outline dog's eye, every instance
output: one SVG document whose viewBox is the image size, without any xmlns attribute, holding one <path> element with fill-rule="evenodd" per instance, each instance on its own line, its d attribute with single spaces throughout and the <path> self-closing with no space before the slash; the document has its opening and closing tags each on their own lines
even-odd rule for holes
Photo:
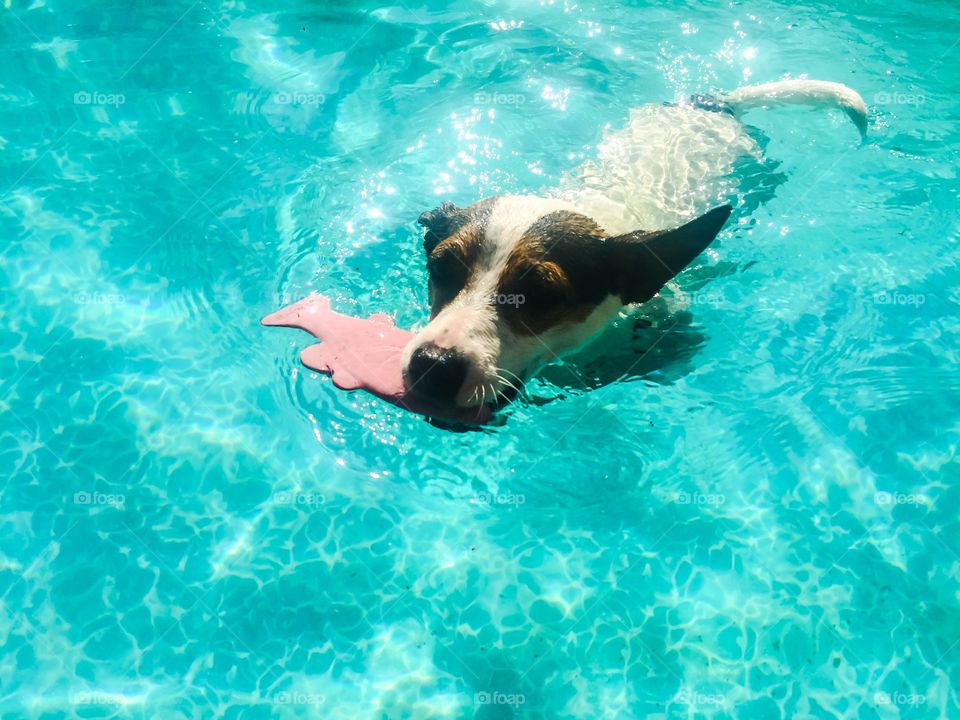
<svg viewBox="0 0 960 720">
<path fill-rule="evenodd" d="M 467 268 L 465 264 L 454 251 L 448 249 L 433 253 L 428 257 L 427 268 L 428 272 L 434 283 L 448 287 L 457 286 L 462 287 L 466 280 Z"/>
<path fill-rule="evenodd" d="M 534 277 L 523 283 L 524 287 L 519 295 L 523 296 L 525 305 L 530 308 L 536 309 L 554 307 L 563 305 L 566 300 L 566 295 L 562 288 L 541 278 Z"/>
<path fill-rule="evenodd" d="M 567 286 L 557 268 L 550 264 L 533 266 L 518 273 L 515 279 L 511 282 L 506 283 L 504 289 L 508 295 L 519 299 L 517 304 L 529 310 L 538 310 L 563 306 L 568 300 Z"/>
</svg>

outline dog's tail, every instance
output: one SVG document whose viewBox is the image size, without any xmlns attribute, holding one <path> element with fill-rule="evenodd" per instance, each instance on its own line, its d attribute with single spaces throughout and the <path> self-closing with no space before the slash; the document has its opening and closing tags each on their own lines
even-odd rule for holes
<svg viewBox="0 0 960 720">
<path fill-rule="evenodd" d="M 857 127 L 863 137 L 867 133 L 867 108 L 862 98 L 857 92 L 842 84 L 834 82 L 810 80 L 785 80 L 740 88 L 717 99 L 737 116 L 753 108 L 783 105 L 804 105 L 816 107 L 836 107 L 843 110 Z"/>
</svg>

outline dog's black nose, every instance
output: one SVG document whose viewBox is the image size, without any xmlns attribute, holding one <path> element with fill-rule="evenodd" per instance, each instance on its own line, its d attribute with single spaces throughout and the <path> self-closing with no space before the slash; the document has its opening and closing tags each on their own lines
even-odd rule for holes
<svg viewBox="0 0 960 720">
<path fill-rule="evenodd" d="M 442 348 L 433 343 L 425 343 L 413 351 L 408 367 L 408 374 L 410 382 L 410 389 L 437 400 L 453 401 L 466 378 L 468 367 L 467 358 L 454 348 Z"/>
</svg>

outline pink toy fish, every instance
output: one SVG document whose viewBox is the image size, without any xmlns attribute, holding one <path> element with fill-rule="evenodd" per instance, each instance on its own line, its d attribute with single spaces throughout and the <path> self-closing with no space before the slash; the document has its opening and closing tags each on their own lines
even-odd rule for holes
<svg viewBox="0 0 960 720">
<path fill-rule="evenodd" d="M 396 327 L 388 315 L 380 313 L 365 319 L 346 316 L 332 311 L 329 299 L 320 295 L 312 295 L 263 318 L 260 323 L 269 326 L 295 327 L 306 331 L 323 341 L 304 349 L 299 357 L 306 367 L 331 376 L 335 386 L 343 390 L 361 389 L 407 410 L 432 417 L 481 424 L 490 420 L 493 411 L 487 406 L 472 408 L 444 407 L 419 396 L 406 388 L 402 377 L 401 354 L 413 333 Z"/>
</svg>

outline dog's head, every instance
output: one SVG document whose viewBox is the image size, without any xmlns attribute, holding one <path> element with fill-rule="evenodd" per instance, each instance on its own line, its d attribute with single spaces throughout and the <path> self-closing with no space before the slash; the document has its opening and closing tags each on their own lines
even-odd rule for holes
<svg viewBox="0 0 960 720">
<path fill-rule="evenodd" d="M 506 196 L 484 200 L 464 209 L 447 202 L 418 219 L 424 227 L 431 308 L 430 323 L 409 342 L 402 359 L 406 387 L 432 400 L 464 407 L 477 406 L 512 394 L 535 370 L 594 337 L 624 304 L 647 301 L 712 242 L 731 212 L 730 206 L 719 207 L 677 229 L 610 236 L 596 223 L 563 201 L 523 196 Z"/>
</svg>

